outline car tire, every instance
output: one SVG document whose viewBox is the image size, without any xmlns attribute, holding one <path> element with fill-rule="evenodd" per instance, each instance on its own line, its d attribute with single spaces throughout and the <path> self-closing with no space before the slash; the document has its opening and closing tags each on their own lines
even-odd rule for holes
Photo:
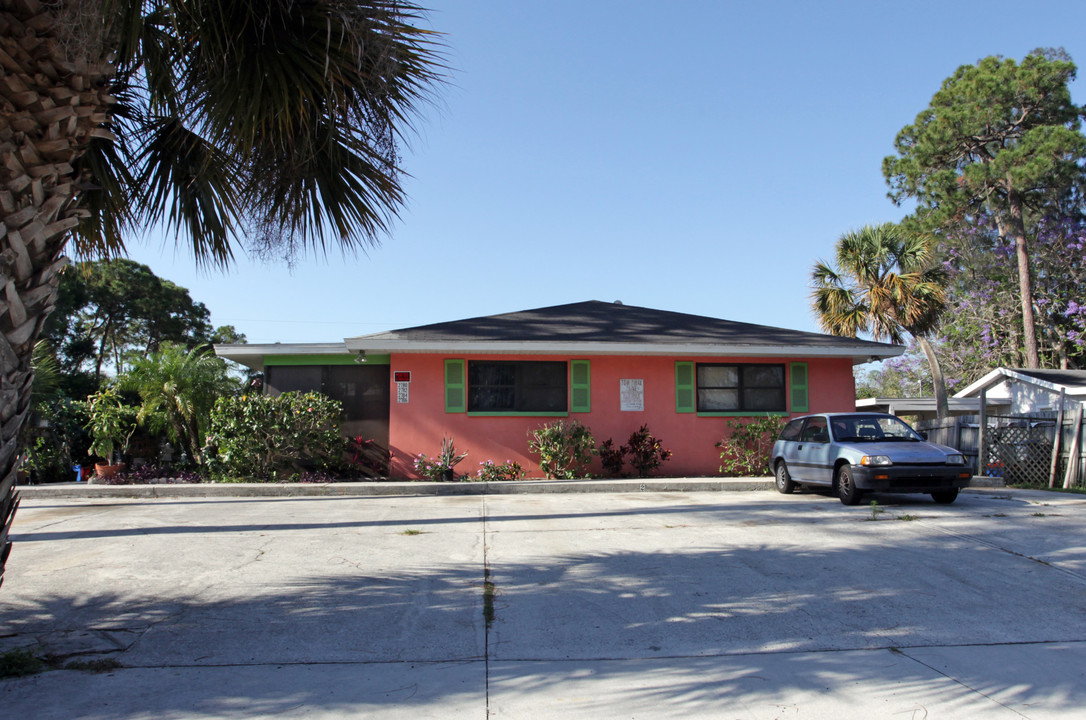
<svg viewBox="0 0 1086 720">
<path fill-rule="evenodd" d="M 835 490 L 838 497 L 843 505 L 852 506 L 858 504 L 863 494 L 861 490 L 856 487 L 854 479 L 851 472 L 851 468 L 847 465 L 842 465 L 838 470 L 836 474 L 835 485 Z"/>
<path fill-rule="evenodd" d="M 954 502 L 958 496 L 960 490 L 956 488 L 949 490 L 930 493 L 933 501 L 939 504 L 949 504 Z"/>
<path fill-rule="evenodd" d="M 777 464 L 775 471 L 775 485 L 779 493 L 784 494 L 792 494 L 796 487 L 796 483 L 791 479 L 790 474 L 787 468 L 785 461 L 781 460 Z"/>
</svg>

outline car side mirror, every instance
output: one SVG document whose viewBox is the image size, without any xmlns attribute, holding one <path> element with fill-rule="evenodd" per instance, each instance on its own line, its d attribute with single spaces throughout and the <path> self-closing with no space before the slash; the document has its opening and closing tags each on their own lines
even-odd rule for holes
<svg viewBox="0 0 1086 720">
<path fill-rule="evenodd" d="M 927 431 L 917 431 L 921 438 L 925 441 L 929 439 Z"/>
</svg>

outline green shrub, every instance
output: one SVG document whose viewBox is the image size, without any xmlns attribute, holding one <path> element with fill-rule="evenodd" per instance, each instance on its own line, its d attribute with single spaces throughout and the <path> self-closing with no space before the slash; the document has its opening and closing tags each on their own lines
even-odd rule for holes
<svg viewBox="0 0 1086 720">
<path fill-rule="evenodd" d="M 540 456 L 540 468 L 548 478 L 570 479 L 588 476 L 587 467 L 592 458 L 597 452 L 591 431 L 577 420 L 567 421 L 561 420 L 541 427 L 532 432 L 529 443 L 530 451 Z"/>
<path fill-rule="evenodd" d="M 769 457 L 774 442 L 786 422 L 783 418 L 769 416 L 750 420 L 730 420 L 726 423 L 731 430 L 728 436 L 717 442 L 716 447 L 721 449 L 721 464 L 719 470 L 727 476 L 760 476 L 772 474 L 769 465 Z"/>
<path fill-rule="evenodd" d="M 28 443 L 21 468 L 30 471 L 35 482 L 45 482 L 63 480 L 70 480 L 72 476 L 72 462 L 66 447 L 57 442 L 50 436 L 38 436 L 33 439 L 33 444 Z"/>
<path fill-rule="evenodd" d="M 127 453 L 129 443 L 137 427 L 137 408 L 126 403 L 117 387 L 109 386 L 88 397 L 85 403 L 86 413 L 89 419 L 86 426 L 92 440 L 88 454 L 102 458 L 108 465 Z"/>
<path fill-rule="evenodd" d="M 217 479 L 246 479 L 260 481 L 276 481 L 309 470 L 333 470 L 341 463 L 346 441 L 339 431 L 339 420 L 342 412 L 340 403 L 319 393 L 286 392 L 278 396 L 252 395 L 219 398 L 211 412 L 207 459 L 208 468 Z"/>
</svg>

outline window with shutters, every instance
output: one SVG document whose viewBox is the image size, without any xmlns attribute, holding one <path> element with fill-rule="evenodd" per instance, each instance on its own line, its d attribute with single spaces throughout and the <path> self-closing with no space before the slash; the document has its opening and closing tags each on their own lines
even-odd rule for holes
<svg viewBox="0 0 1086 720">
<path fill-rule="evenodd" d="M 788 410 L 785 388 L 785 368 L 783 364 L 699 364 L 696 368 L 696 406 L 698 412 L 782 412 Z"/>
<path fill-rule="evenodd" d="M 565 413 L 568 409 L 569 386 L 567 381 L 568 363 L 559 361 L 484 361 L 468 360 L 467 412 Z"/>
</svg>

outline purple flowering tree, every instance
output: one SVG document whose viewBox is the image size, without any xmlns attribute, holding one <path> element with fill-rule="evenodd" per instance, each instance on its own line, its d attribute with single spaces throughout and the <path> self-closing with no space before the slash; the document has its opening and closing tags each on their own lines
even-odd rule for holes
<svg viewBox="0 0 1086 720">
<path fill-rule="evenodd" d="M 1026 364 L 1016 256 L 1013 242 L 1002 236 L 991 218 L 978 214 L 944 237 L 944 263 L 952 279 L 939 350 L 946 373 L 971 380 L 998 366 L 1020 367 Z M 1086 303 L 1082 289 L 1086 280 L 1086 220 L 1066 218 L 1043 218 L 1031 223 L 1030 231 L 1035 239 L 1030 260 L 1033 283 L 1033 303 L 1041 367 L 1086 367 Z"/>
</svg>

